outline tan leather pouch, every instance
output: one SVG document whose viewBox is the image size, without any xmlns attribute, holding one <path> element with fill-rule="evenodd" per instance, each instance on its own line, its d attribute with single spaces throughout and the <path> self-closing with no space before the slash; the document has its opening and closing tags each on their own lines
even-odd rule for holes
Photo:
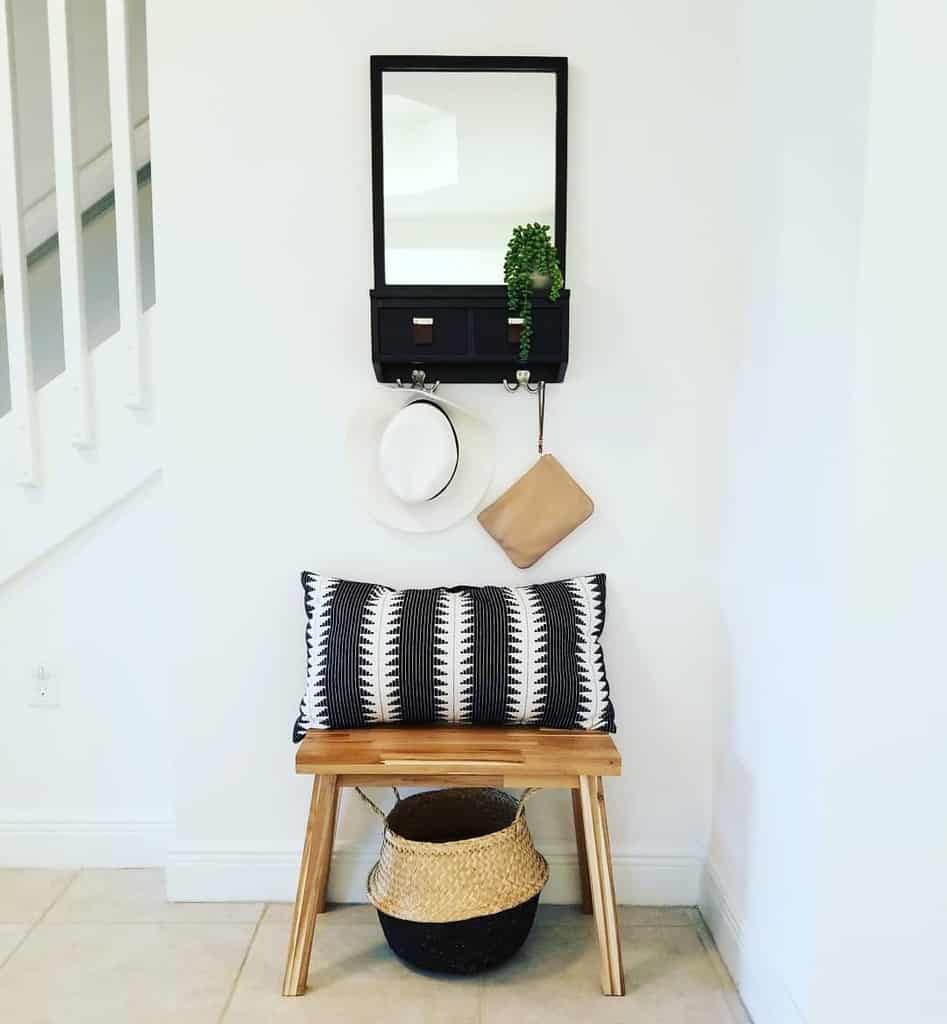
<svg viewBox="0 0 947 1024">
<path fill-rule="evenodd" d="M 553 456 L 546 454 L 539 458 L 535 465 L 492 504 L 478 515 L 479 522 L 504 550 L 515 566 L 527 569 L 592 515 L 594 508 L 592 500 Z"/>
</svg>

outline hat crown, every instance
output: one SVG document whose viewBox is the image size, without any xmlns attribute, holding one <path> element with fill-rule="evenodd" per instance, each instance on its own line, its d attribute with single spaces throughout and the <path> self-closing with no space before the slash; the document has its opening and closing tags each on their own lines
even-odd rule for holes
<svg viewBox="0 0 947 1024">
<path fill-rule="evenodd" d="M 399 500 L 411 504 L 427 502 L 441 494 L 449 485 L 456 471 L 459 459 L 459 448 L 456 434 L 447 412 L 440 406 L 429 400 L 420 400 L 406 405 L 392 416 L 381 437 L 378 450 L 379 470 L 386 486 Z"/>
</svg>

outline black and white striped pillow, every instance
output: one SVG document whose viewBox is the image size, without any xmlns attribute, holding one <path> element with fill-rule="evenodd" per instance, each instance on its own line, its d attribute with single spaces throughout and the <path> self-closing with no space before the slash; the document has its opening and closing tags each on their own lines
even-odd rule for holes
<svg viewBox="0 0 947 1024">
<path fill-rule="evenodd" d="M 302 575 L 307 616 L 307 685 L 293 733 L 298 742 L 308 729 L 350 729 L 385 723 L 468 722 L 616 731 L 600 640 L 605 618 L 605 575 L 601 574 L 521 587 L 459 587 L 398 591 L 381 585 L 357 583 L 305 571 Z"/>
</svg>

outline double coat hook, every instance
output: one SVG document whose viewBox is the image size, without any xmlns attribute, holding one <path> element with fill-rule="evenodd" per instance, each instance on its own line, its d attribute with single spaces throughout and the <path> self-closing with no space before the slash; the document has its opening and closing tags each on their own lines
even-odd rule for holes
<svg viewBox="0 0 947 1024">
<path fill-rule="evenodd" d="M 507 380 L 502 381 L 506 390 L 512 393 L 522 388 L 527 392 L 538 396 L 538 452 L 541 457 L 543 453 L 544 437 L 545 391 L 546 384 L 543 380 L 535 384 L 530 384 L 530 370 L 517 370 L 516 375 L 516 383 L 511 385 Z"/>
<path fill-rule="evenodd" d="M 418 369 L 412 370 L 412 379 L 410 384 L 406 384 L 402 382 L 401 378 L 397 378 L 395 383 L 397 388 L 407 388 L 424 392 L 430 394 L 436 393 L 441 381 L 435 381 L 430 384 L 426 383 L 426 374 L 424 370 Z"/>
<path fill-rule="evenodd" d="M 516 371 L 516 382 L 511 384 L 504 378 L 503 384 L 507 391 L 514 393 L 522 387 L 530 393 L 537 393 L 543 385 L 542 382 L 535 384 L 530 384 L 530 370 L 521 369 Z"/>
</svg>

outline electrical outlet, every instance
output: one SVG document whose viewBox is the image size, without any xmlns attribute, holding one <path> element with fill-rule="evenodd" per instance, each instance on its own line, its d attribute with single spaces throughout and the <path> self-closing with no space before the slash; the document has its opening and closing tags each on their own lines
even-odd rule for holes
<svg viewBox="0 0 947 1024">
<path fill-rule="evenodd" d="M 58 681 L 45 665 L 39 665 L 32 675 L 29 706 L 53 708 L 59 706 L 59 688 Z"/>
</svg>

